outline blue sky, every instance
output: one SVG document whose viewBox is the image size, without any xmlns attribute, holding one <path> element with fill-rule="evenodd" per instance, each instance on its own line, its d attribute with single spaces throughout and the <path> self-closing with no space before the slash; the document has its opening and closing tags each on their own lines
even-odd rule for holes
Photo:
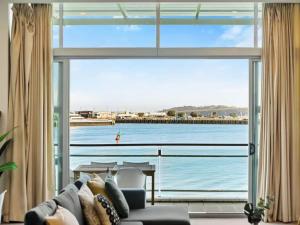
<svg viewBox="0 0 300 225">
<path fill-rule="evenodd" d="M 201 60 L 181 59 L 171 60 L 159 59 L 119 60 L 113 59 L 105 60 L 101 59 L 99 60 L 75 60 L 71 61 L 71 110 L 87 109 L 105 111 L 155 111 L 170 107 L 188 105 L 200 106 L 203 105 L 220 105 L 247 106 L 248 102 L 248 60 Z"/>
<path fill-rule="evenodd" d="M 160 38 L 161 40 L 161 47 L 253 47 L 253 26 L 239 25 L 234 26 L 230 25 L 215 26 L 183 25 L 179 26 L 175 25 L 162 25 Z M 91 26 L 84 25 L 80 26 L 64 26 L 64 47 L 88 47 L 86 48 L 95 47 L 155 47 L 156 35 L 155 26 L 149 25 L 115 25 Z M 54 26 L 54 47 L 58 47 L 58 27 Z"/>
<path fill-rule="evenodd" d="M 199 59 L 195 60 L 187 59 L 166 60 L 160 59 L 134 59 L 130 60 L 100 59 L 98 60 L 71 60 L 71 110 L 88 109 L 102 111 L 155 111 L 175 106 L 192 105 L 196 106 L 207 105 L 227 105 L 248 107 L 248 60 L 209 60 Z M 161 26 L 161 47 L 253 47 L 253 26 Z M 66 26 L 64 32 L 64 47 L 155 47 L 155 26 L 140 26 L 132 25 L 130 26 Z M 57 33 L 54 29 L 54 48 L 57 40 Z"/>
</svg>

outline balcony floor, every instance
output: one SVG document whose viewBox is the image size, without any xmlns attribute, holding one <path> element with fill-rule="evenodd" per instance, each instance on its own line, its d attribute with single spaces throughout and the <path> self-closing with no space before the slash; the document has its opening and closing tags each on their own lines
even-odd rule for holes
<svg viewBox="0 0 300 225">
<path fill-rule="evenodd" d="M 202 201 L 196 202 L 169 202 L 163 201 L 165 202 L 156 202 L 155 205 L 178 205 L 188 207 L 190 213 L 201 213 L 205 214 L 206 213 L 210 214 L 225 213 L 233 213 L 231 214 L 243 213 L 243 208 L 245 204 L 245 202 L 200 202 Z M 146 203 L 150 205 L 150 202 Z"/>
<path fill-rule="evenodd" d="M 203 218 L 199 219 L 191 219 L 191 225 L 249 225 L 249 224 L 246 218 Z M 264 223 L 262 222 L 259 224 L 264 225 L 295 225 L 298 223 Z"/>
</svg>

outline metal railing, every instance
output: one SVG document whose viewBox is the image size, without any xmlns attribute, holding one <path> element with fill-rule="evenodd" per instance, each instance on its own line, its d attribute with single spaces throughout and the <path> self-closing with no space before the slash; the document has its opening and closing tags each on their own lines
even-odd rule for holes
<svg viewBox="0 0 300 225">
<path fill-rule="evenodd" d="M 163 155 L 162 147 L 177 147 L 181 146 L 188 147 L 186 146 L 193 147 L 248 147 L 248 144 L 242 143 L 138 143 L 128 144 L 124 143 L 120 144 L 80 144 L 74 144 L 70 144 L 70 147 L 80 148 L 99 147 L 99 148 L 114 147 L 118 148 L 121 147 L 157 147 L 156 154 L 103 154 L 99 153 L 87 154 L 70 154 L 70 157 L 90 157 L 113 158 L 117 158 L 132 157 L 136 158 L 157 157 L 158 159 L 157 171 L 158 183 L 158 189 L 154 190 L 160 194 L 162 192 L 217 192 L 215 193 L 222 192 L 246 192 L 249 190 L 227 189 L 195 189 L 197 190 L 189 189 L 161 189 L 160 185 L 161 173 L 160 171 L 161 165 L 160 159 L 165 157 L 172 158 L 172 157 L 177 158 L 247 158 L 248 154 L 241 155 L 227 154 L 172 154 L 168 153 Z"/>
</svg>

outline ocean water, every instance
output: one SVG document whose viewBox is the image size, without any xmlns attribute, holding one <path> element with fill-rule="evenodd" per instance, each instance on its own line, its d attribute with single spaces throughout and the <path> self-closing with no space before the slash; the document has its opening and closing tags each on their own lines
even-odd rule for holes
<svg viewBox="0 0 300 225">
<path fill-rule="evenodd" d="M 247 198 L 248 174 L 248 158 L 245 157 L 241 158 L 213 158 L 199 157 L 195 158 L 187 157 L 162 157 L 159 162 L 158 157 L 143 157 L 142 155 L 157 154 L 158 147 L 127 147 L 71 147 L 70 154 L 94 154 L 141 155 L 140 157 L 71 157 L 70 162 L 71 170 L 82 164 L 90 164 L 91 161 L 108 162 L 116 161 L 122 165 L 122 161 L 143 162 L 148 161 L 152 164 L 156 164 L 156 189 L 167 190 L 160 193 L 162 197 L 168 197 L 185 198 L 189 197 L 210 198 Z M 121 135 L 120 143 L 248 143 L 248 125 L 242 125 L 195 124 L 117 124 L 112 126 L 94 126 L 70 127 L 70 143 L 82 143 L 89 144 L 93 143 L 110 144 L 116 143 L 115 138 L 119 131 Z M 247 147 L 197 147 L 185 146 L 167 147 L 161 146 L 162 154 L 215 155 L 247 155 Z M 147 182 L 148 189 L 150 189 L 150 178 Z M 174 191 L 174 189 L 181 190 L 180 192 Z M 217 192 L 223 190 L 228 192 Z M 188 193 L 187 190 L 194 190 Z M 243 190 L 241 193 L 237 190 Z"/>
</svg>

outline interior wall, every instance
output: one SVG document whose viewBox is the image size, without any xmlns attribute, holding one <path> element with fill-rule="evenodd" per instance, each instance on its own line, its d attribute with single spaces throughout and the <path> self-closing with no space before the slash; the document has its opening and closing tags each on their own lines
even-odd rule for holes
<svg viewBox="0 0 300 225">
<path fill-rule="evenodd" d="M 9 58 L 9 24 L 8 1 L 10 0 L 1 0 L 0 3 L 0 109 L 1 113 L 0 118 L 0 135 L 6 128 L 7 115 L 8 105 L 8 82 L 9 62 L 8 64 Z"/>
</svg>

